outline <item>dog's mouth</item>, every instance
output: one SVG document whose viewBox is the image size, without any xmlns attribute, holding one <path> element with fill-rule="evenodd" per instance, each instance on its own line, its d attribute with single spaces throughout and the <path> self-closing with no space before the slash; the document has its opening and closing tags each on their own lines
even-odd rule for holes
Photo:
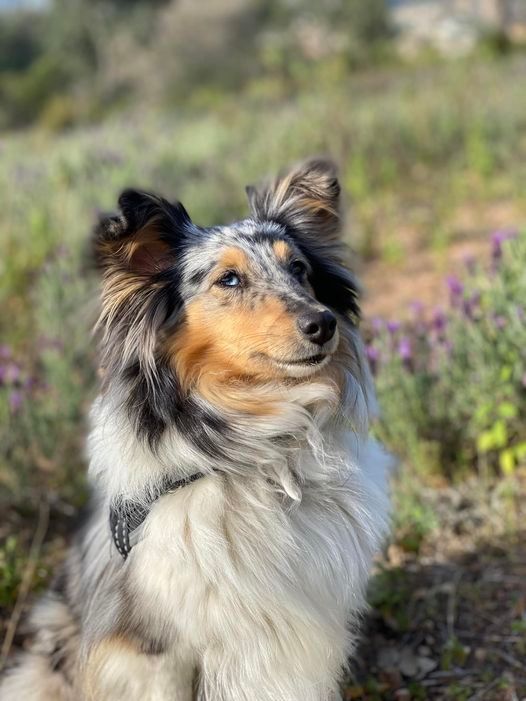
<svg viewBox="0 0 526 701">
<path fill-rule="evenodd" d="M 321 353 L 313 355 L 298 358 L 289 358 L 283 359 L 265 355 L 265 359 L 273 365 L 283 371 L 288 375 L 292 377 L 304 377 L 312 374 L 329 363 L 332 355 L 327 353 Z"/>
<path fill-rule="evenodd" d="M 289 360 L 284 360 L 274 361 L 280 364 L 287 365 L 295 365 L 300 366 L 305 365 L 310 366 L 314 366 L 318 365 L 324 361 L 328 357 L 327 354 L 319 354 L 299 359 Z"/>
</svg>

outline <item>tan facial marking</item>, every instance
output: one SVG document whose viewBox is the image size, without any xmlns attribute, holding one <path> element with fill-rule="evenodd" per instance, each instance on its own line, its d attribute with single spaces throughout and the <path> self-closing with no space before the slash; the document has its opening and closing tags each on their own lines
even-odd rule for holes
<svg viewBox="0 0 526 701">
<path fill-rule="evenodd" d="M 276 256 L 280 261 L 285 262 L 290 258 L 292 252 L 290 247 L 284 240 L 278 240 L 273 243 L 272 247 Z"/>
<path fill-rule="evenodd" d="M 232 269 L 240 273 L 248 274 L 250 266 L 248 258 L 245 252 L 241 249 L 235 247 L 231 247 L 224 250 L 218 262 L 218 267 L 222 270 L 228 270 Z"/>
<path fill-rule="evenodd" d="M 292 347 L 296 337 L 295 317 L 288 312 L 283 302 L 272 295 L 265 296 L 254 308 L 241 301 L 228 304 L 217 304 L 224 292 L 213 288 L 211 292 L 187 305 L 185 323 L 170 340 L 167 352 L 174 362 L 179 379 L 187 390 L 194 385 L 204 397 L 237 410 L 259 415 L 273 413 L 272 402 L 257 392 L 257 384 L 279 379 L 271 365 L 261 361 L 261 356 L 280 357 L 288 341 Z"/>
</svg>

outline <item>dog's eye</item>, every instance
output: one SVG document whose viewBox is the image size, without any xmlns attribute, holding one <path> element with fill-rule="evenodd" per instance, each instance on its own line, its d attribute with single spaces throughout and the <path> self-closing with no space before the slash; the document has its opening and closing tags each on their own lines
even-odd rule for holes
<svg viewBox="0 0 526 701">
<path fill-rule="evenodd" d="M 225 287 L 236 287 L 240 286 L 241 282 L 240 278 L 234 271 L 229 271 L 222 276 L 218 281 L 218 284 Z"/>
<path fill-rule="evenodd" d="M 304 280 L 307 270 L 306 265 L 302 261 L 298 260 L 291 263 L 290 267 L 290 271 L 293 276 L 300 281 Z"/>
</svg>

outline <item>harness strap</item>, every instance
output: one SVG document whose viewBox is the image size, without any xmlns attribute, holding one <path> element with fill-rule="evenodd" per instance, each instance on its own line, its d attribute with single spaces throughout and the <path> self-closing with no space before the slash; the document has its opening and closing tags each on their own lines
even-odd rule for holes
<svg viewBox="0 0 526 701">
<path fill-rule="evenodd" d="M 109 520 L 113 542 L 121 556 L 126 560 L 133 546 L 129 537 L 142 525 L 149 513 L 153 504 L 162 496 L 168 493 L 173 492 L 188 485 L 205 476 L 205 473 L 196 473 L 188 477 L 177 480 L 167 478 L 152 492 L 148 494 L 146 500 L 140 502 L 118 497 L 111 503 L 110 508 Z"/>
</svg>

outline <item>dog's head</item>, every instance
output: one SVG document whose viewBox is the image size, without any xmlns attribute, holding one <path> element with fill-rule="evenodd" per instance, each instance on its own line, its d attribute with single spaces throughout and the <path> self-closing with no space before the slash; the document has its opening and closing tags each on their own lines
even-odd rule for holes
<svg viewBox="0 0 526 701">
<path fill-rule="evenodd" d="M 344 263 L 345 250 L 341 243 L 340 190 L 333 164 L 318 159 L 299 165 L 259 188 L 247 187 L 251 217 L 227 226 L 204 228 L 194 225 L 183 206 L 145 192 L 126 190 L 119 199 L 120 215 L 102 219 L 95 233 L 95 257 L 103 273 L 101 325 L 103 329 L 103 363 L 110 378 L 120 374 L 143 386 L 144 394 L 159 403 L 159 391 L 169 373 L 171 390 L 179 403 L 192 393 L 219 401 L 236 390 L 236 408 L 250 412 L 266 410 L 261 402 L 258 410 L 251 395 L 257 385 L 306 383 L 311 377 L 335 376 L 335 368 L 357 355 L 351 342 L 358 316 L 357 295 L 354 279 Z"/>
</svg>

